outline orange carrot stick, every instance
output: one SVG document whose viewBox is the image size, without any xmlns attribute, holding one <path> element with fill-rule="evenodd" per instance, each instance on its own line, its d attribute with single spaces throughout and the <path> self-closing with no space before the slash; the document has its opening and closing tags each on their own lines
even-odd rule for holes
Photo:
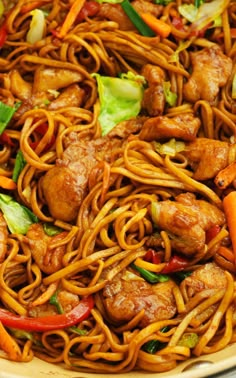
<svg viewBox="0 0 236 378">
<path fill-rule="evenodd" d="M 161 37 L 166 38 L 168 37 L 171 32 L 171 26 L 165 22 L 156 18 L 155 16 L 149 13 L 141 13 L 140 15 L 143 20 L 153 31 L 161 36 Z"/>
<path fill-rule="evenodd" d="M 40 1 L 28 1 L 28 3 L 24 4 L 21 8 L 20 13 L 23 14 L 24 14 L 42 6 L 46 4 L 45 3 L 51 2 L 51 0 L 40 0 L 42 1 L 38 0 Z"/>
<path fill-rule="evenodd" d="M 63 38 L 67 33 L 74 23 L 81 10 L 85 3 L 85 0 L 75 0 L 71 7 L 59 32 L 57 36 L 60 38 Z"/>
<path fill-rule="evenodd" d="M 4 176 L 0 175 L 0 187 L 1 187 L 5 189 L 12 190 L 16 189 L 17 185 L 16 184 L 11 178 Z"/>
<path fill-rule="evenodd" d="M 230 238 L 231 238 L 232 246 L 234 254 L 234 261 L 236 265 L 236 191 L 232 191 L 228 195 L 227 194 L 223 200 L 223 208 L 225 213 L 226 219 L 228 226 Z"/>
<path fill-rule="evenodd" d="M 8 356 L 10 360 L 16 361 L 20 361 L 21 359 L 21 352 L 20 348 L 16 342 L 9 334 L 4 327 L 0 321 L 0 347 Z"/>
<path fill-rule="evenodd" d="M 233 263 L 234 263 L 234 254 L 232 250 L 226 247 L 222 246 L 221 245 L 217 251 L 218 254 L 222 256 L 229 261 Z"/>
</svg>

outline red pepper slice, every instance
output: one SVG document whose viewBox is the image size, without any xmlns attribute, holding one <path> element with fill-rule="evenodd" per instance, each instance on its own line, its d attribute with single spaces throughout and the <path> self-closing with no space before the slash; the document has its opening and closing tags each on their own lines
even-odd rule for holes
<svg viewBox="0 0 236 378">
<path fill-rule="evenodd" d="M 81 22 L 87 17 L 91 17 L 95 16 L 98 12 L 100 8 L 100 4 L 98 2 L 94 1 L 87 1 L 83 7 L 82 8 L 77 18 L 76 17 L 76 22 Z"/>
<path fill-rule="evenodd" d="M 174 16 L 172 19 L 172 25 L 178 30 L 184 32 L 186 31 L 184 27 L 183 21 L 181 17 Z"/>
<path fill-rule="evenodd" d="M 9 145 L 10 146 L 14 146 L 14 143 L 7 133 L 4 130 L 3 132 L 0 136 L 0 143 Z"/>
<path fill-rule="evenodd" d="M 87 298 L 82 299 L 78 305 L 69 312 L 67 313 L 55 315 L 39 317 L 35 318 L 27 317 L 16 315 L 4 309 L 0 309 L 0 320 L 4 326 L 5 326 L 28 331 L 43 332 L 58 329 L 62 329 L 70 327 L 77 324 L 82 321 L 86 319 L 90 314 L 91 310 L 94 305 L 94 301 L 92 296 L 88 296 Z"/>
<path fill-rule="evenodd" d="M 2 48 L 7 38 L 7 27 L 5 23 L 0 27 L 0 48 Z"/>
<path fill-rule="evenodd" d="M 209 229 L 207 230 L 205 234 L 206 236 L 205 241 L 207 245 L 212 239 L 216 237 L 219 232 L 220 232 L 221 228 L 219 225 L 215 225 L 213 226 Z"/>
<path fill-rule="evenodd" d="M 176 255 L 173 255 L 167 263 L 163 270 L 160 272 L 165 274 L 168 273 L 172 273 L 183 270 L 184 269 L 189 265 L 189 261 L 186 259 Z"/>
<path fill-rule="evenodd" d="M 150 262 L 154 264 L 159 264 L 161 263 L 161 259 L 160 257 L 154 249 L 149 249 L 146 253 L 143 259 L 148 262 Z"/>
</svg>

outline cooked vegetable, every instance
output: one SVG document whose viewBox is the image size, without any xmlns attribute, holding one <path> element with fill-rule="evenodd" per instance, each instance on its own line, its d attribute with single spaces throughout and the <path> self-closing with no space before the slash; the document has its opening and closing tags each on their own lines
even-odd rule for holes
<svg viewBox="0 0 236 378">
<path fill-rule="evenodd" d="M 14 180 L 10 178 L 2 175 L 0 175 L 0 187 L 5 189 L 12 190 L 16 189 L 16 185 L 15 181 L 12 181 Z"/>
<path fill-rule="evenodd" d="M 213 1 L 205 3 L 202 4 L 198 9 L 198 11 L 195 19 L 191 27 L 191 30 L 194 31 L 194 30 L 198 31 L 202 29 L 208 25 L 221 15 L 227 7 L 229 2 L 229 0 L 213 0 Z"/>
<path fill-rule="evenodd" d="M 21 150 L 20 149 L 17 153 L 14 167 L 13 171 L 12 178 L 14 182 L 17 182 L 19 176 L 21 172 L 26 164 L 26 161 L 23 154 Z"/>
<path fill-rule="evenodd" d="M 155 0 L 154 2 L 157 4 L 164 5 L 165 6 L 172 2 L 174 0 Z"/>
<path fill-rule="evenodd" d="M 218 250 L 217 251 L 218 254 L 222 256 L 226 259 L 234 264 L 234 254 L 232 250 L 224 246 L 220 246 Z"/>
<path fill-rule="evenodd" d="M 16 110 L 14 107 L 11 107 L 0 101 L 0 134 L 2 134 L 2 133 L 7 126 L 10 121 L 12 118 Z M 1 43 L 0 41 L 0 45 L 1 47 Z M 1 40 L 1 36 L 0 38 Z"/>
<path fill-rule="evenodd" d="M 168 82 L 164 82 L 163 85 L 164 94 L 166 102 L 171 106 L 175 106 L 176 104 L 177 98 L 177 94 L 171 91 L 171 85 L 170 81 L 166 81 Z"/>
<path fill-rule="evenodd" d="M 143 350 L 148 353 L 153 354 L 154 354 L 159 350 L 165 347 L 166 345 L 166 343 L 164 343 L 158 340 L 151 340 L 149 341 L 143 345 L 142 350 Z M 161 328 L 161 332 L 164 333 L 168 331 L 169 329 L 169 327 L 168 326 Z"/>
<path fill-rule="evenodd" d="M 185 333 L 179 340 L 177 345 L 182 346 L 189 348 L 193 348 L 197 345 L 199 338 L 197 334 L 195 333 Z"/>
<path fill-rule="evenodd" d="M 1 321 L 0 322 L 0 349 L 1 349 L 8 355 L 9 359 L 15 361 L 19 361 L 21 357 L 21 352 L 20 348 L 16 342 L 13 338 L 6 330 L 3 325 Z"/>
<path fill-rule="evenodd" d="M 65 20 L 59 32 L 57 35 L 58 38 L 64 38 L 65 36 L 73 25 L 81 10 L 85 3 L 85 0 L 75 0 L 72 5 L 69 11 L 66 16 Z"/>
<path fill-rule="evenodd" d="M 43 226 L 44 232 L 49 236 L 53 236 L 57 235 L 62 232 L 62 229 L 60 227 L 53 225 L 55 224 L 48 223 L 44 223 Z"/>
<path fill-rule="evenodd" d="M 38 222 L 38 218 L 26 207 L 21 205 L 17 202 L 11 197 L 5 194 L 0 194 L 0 209 L 2 210 L 3 214 L 8 226 L 9 230 L 13 233 L 25 234 L 27 232 L 30 225 Z"/>
<path fill-rule="evenodd" d="M 224 197 L 223 202 L 223 206 L 225 214 L 231 240 L 234 254 L 235 258 L 235 263 L 236 261 L 236 231 L 235 233 L 236 227 L 236 191 L 233 191 Z"/>
<path fill-rule="evenodd" d="M 92 309 L 94 305 L 93 297 L 91 295 L 86 298 L 82 299 L 78 305 L 70 311 L 71 312 L 56 315 L 52 315 L 33 318 L 21 316 L 16 315 L 4 309 L 0 309 L 0 322 L 6 326 L 24 330 L 29 331 L 41 332 L 48 331 L 56 329 L 62 329 L 67 328 L 76 324 L 84 320 L 89 316 Z"/>
<path fill-rule="evenodd" d="M 43 37 L 45 26 L 45 16 L 43 11 L 39 9 L 34 9 L 36 10 L 31 11 L 32 19 L 31 21 L 29 30 L 26 37 L 26 41 L 31 44 L 33 44 L 43 39 Z"/>
<path fill-rule="evenodd" d="M 146 253 L 144 257 L 143 256 L 143 260 L 144 260 L 151 263 L 156 264 L 160 264 L 161 262 L 160 256 L 159 256 L 155 250 L 151 249 L 149 249 Z"/>
<path fill-rule="evenodd" d="M 184 269 L 189 265 L 189 261 L 188 260 L 177 255 L 172 255 L 170 259 L 166 264 L 166 265 L 162 271 L 162 273 L 171 273 L 183 270 Z"/>
<path fill-rule="evenodd" d="M 100 121 L 103 136 L 107 134 L 115 125 L 122 121 L 127 120 L 138 115 L 140 111 L 144 88 L 142 83 L 139 77 L 129 75 L 127 76 L 123 75 L 119 78 L 108 77 L 97 74 L 93 74 L 97 81 L 100 102 L 100 106 L 99 123 Z"/>
<path fill-rule="evenodd" d="M 133 263 L 132 262 L 131 267 L 136 270 L 137 270 L 144 279 L 148 282 L 153 284 L 156 283 L 161 282 L 165 282 L 169 280 L 169 276 L 162 274 L 156 274 L 145 269 L 139 267 Z"/>
<path fill-rule="evenodd" d="M 140 33 L 141 34 L 148 37 L 153 37 L 156 35 L 152 29 L 143 21 L 142 17 L 138 14 L 134 8 L 130 3 L 129 0 L 124 0 L 121 4 L 122 7 L 126 14 L 137 29 Z"/>
<path fill-rule="evenodd" d="M 51 297 L 49 301 L 50 304 L 55 306 L 57 310 L 58 314 L 63 314 L 64 312 L 62 307 L 58 299 L 58 291 L 56 291 Z"/>
<path fill-rule="evenodd" d="M 164 38 L 167 38 L 171 32 L 171 26 L 165 22 L 156 18 L 155 16 L 150 13 L 143 13 L 142 12 L 141 17 L 143 20 L 150 28 L 152 30 L 158 35 L 159 35 Z"/>
<path fill-rule="evenodd" d="M 87 17 L 91 17 L 95 15 L 99 11 L 100 5 L 95 1 L 86 1 L 84 5 L 79 13 L 79 14 L 76 19 L 76 22 L 81 22 Z"/>
<path fill-rule="evenodd" d="M 211 240 L 217 236 L 221 229 L 222 228 L 218 225 L 213 225 L 210 229 L 206 230 L 206 244 L 208 244 Z"/>
<path fill-rule="evenodd" d="M 168 141 L 169 142 L 163 143 L 163 144 L 159 142 L 155 142 L 155 148 L 157 152 L 163 155 L 174 156 L 179 152 L 184 151 L 185 147 L 185 143 L 181 141 L 177 141 L 175 140 L 177 139 L 173 138 Z"/>
</svg>

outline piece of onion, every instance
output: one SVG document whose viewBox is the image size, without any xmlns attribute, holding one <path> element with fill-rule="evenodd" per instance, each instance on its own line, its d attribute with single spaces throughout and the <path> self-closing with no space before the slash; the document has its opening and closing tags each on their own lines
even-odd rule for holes
<svg viewBox="0 0 236 378">
<path fill-rule="evenodd" d="M 191 27 L 192 31 L 196 30 L 200 30 L 212 22 L 224 12 L 228 5 L 230 0 L 214 0 L 210 2 L 204 3 L 199 7 L 196 19 L 193 23 Z"/>
<path fill-rule="evenodd" d="M 43 11 L 39 9 L 34 9 L 36 10 L 31 11 L 32 19 L 31 21 L 29 30 L 27 34 L 26 39 L 28 43 L 33 44 L 41 40 L 43 37 L 45 25 L 45 17 Z"/>
</svg>

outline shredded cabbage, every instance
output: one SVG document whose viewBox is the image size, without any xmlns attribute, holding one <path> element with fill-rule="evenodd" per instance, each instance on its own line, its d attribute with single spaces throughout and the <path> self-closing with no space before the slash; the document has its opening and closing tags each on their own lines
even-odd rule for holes
<svg viewBox="0 0 236 378">
<path fill-rule="evenodd" d="M 224 11 L 227 7 L 229 3 L 230 0 L 214 0 L 212 1 L 207 3 L 203 3 L 198 9 L 197 15 L 192 25 L 192 30 L 200 30 L 218 18 Z"/>
<path fill-rule="evenodd" d="M 98 118 L 101 126 L 103 136 L 107 134 L 112 128 L 120 122 L 137 116 L 141 109 L 141 103 L 142 101 L 144 88 L 139 76 L 131 75 L 121 75 L 121 78 L 102 76 L 96 73 L 92 75 L 97 80 L 100 105 L 100 113 Z"/>
</svg>

